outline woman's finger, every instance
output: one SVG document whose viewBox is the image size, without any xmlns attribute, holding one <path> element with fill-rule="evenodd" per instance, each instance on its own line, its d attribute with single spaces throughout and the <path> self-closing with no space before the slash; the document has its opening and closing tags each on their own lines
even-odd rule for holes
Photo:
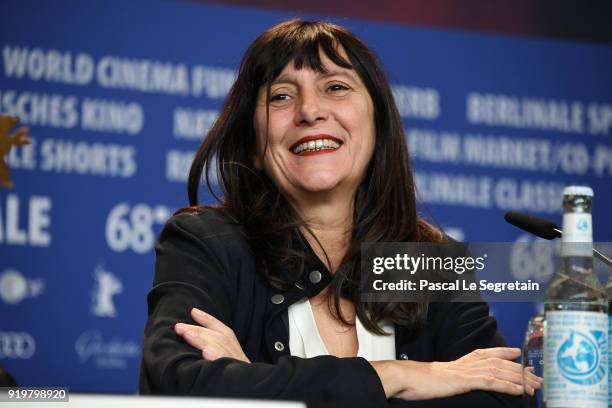
<svg viewBox="0 0 612 408">
<path fill-rule="evenodd" d="M 470 363 L 471 366 L 479 373 L 485 375 L 489 373 L 497 377 L 517 384 L 521 384 L 524 382 L 537 390 L 541 387 L 542 379 L 534 374 L 527 368 L 524 369 L 520 364 L 510 361 L 497 358 L 489 358 L 482 360 L 477 360 Z"/>
<path fill-rule="evenodd" d="M 518 376 L 523 377 L 527 380 L 533 383 L 534 388 L 539 388 L 539 384 L 544 380 L 542 378 L 535 375 L 532 370 L 527 368 L 523 369 L 522 365 L 515 362 L 498 358 L 490 358 L 485 360 L 479 360 L 482 362 L 486 362 L 489 366 L 498 368 L 498 369 L 510 372 L 516 373 Z M 475 362 L 472 364 L 478 364 L 481 362 Z"/>
<path fill-rule="evenodd" d="M 215 344 L 224 349 L 224 339 L 222 335 L 212 330 L 202 327 L 180 323 L 175 326 L 175 332 L 183 337 L 186 342 L 196 348 L 201 350 L 208 345 Z"/>
<path fill-rule="evenodd" d="M 184 323 L 178 323 L 174 325 L 175 332 L 179 335 L 188 330 L 194 331 L 201 327 Z"/>
<path fill-rule="evenodd" d="M 462 357 L 456 361 L 466 362 L 486 359 L 489 358 L 497 358 L 505 360 L 514 360 L 521 356 L 521 351 L 519 348 L 499 347 L 494 348 L 478 349 L 473 351 Z"/>
<path fill-rule="evenodd" d="M 187 331 L 194 332 L 201 336 L 205 337 L 212 338 L 219 342 L 223 342 L 224 338 L 224 335 L 212 329 L 200 326 L 192 325 L 184 323 L 177 323 L 175 326 L 175 332 L 180 335 Z"/>
<path fill-rule="evenodd" d="M 227 326 L 219 320 L 213 316 L 197 308 L 191 308 L 191 314 L 192 318 L 199 324 L 203 326 L 219 332 L 225 334 L 233 334 L 233 331 Z"/>
<path fill-rule="evenodd" d="M 195 331 L 187 330 L 182 333 L 183 339 L 190 345 L 202 351 L 206 345 L 210 343 L 207 339 L 200 336 Z"/>
<path fill-rule="evenodd" d="M 203 355 L 205 359 L 214 359 L 224 357 L 231 357 L 246 362 L 251 362 L 243 350 L 232 329 L 211 315 L 206 313 L 194 307 L 191 311 L 191 316 L 200 326 L 179 323 L 175 325 L 175 331 L 184 338 L 186 342 L 202 351 Z M 207 358 L 207 349 L 210 354 Z"/>
<path fill-rule="evenodd" d="M 215 342 L 205 336 L 200 336 L 197 331 L 187 329 L 180 333 L 181 337 L 190 345 L 196 348 L 201 351 L 207 346 Z"/>
<path fill-rule="evenodd" d="M 236 347 L 240 348 L 239 344 L 235 338 L 235 336 L 222 333 L 216 330 L 206 327 L 199 326 L 182 323 L 178 323 L 175 327 L 175 331 L 180 335 L 187 331 L 195 332 L 204 339 L 218 344 L 228 351 Z"/>
<path fill-rule="evenodd" d="M 508 360 L 495 357 L 489 358 L 472 362 L 472 364 L 478 365 L 483 364 L 493 367 L 495 367 L 509 371 L 515 372 L 522 375 L 523 371 L 522 365 L 513 361 Z"/>
<path fill-rule="evenodd" d="M 474 368 L 468 371 L 469 375 L 480 376 L 492 376 L 499 380 L 510 382 L 519 386 L 525 385 L 531 388 L 538 389 L 542 386 L 537 381 L 527 380 L 524 385 L 523 380 L 523 376 L 519 373 L 513 371 L 509 371 L 505 370 L 495 367 L 481 367 L 479 368 Z"/>
<path fill-rule="evenodd" d="M 525 368 L 524 375 L 525 380 L 531 382 L 538 384 L 539 386 L 534 388 L 540 388 L 543 382 L 543 378 L 538 376 L 534 374 L 532 370 L 530 370 L 527 368 Z"/>
<path fill-rule="evenodd" d="M 246 362 L 250 362 L 235 338 L 231 339 L 227 336 L 213 330 L 203 327 L 180 323 L 175 326 L 175 330 L 188 344 L 202 352 L 202 356 L 207 360 L 214 360 L 223 357 L 229 357 Z"/>
<path fill-rule="evenodd" d="M 500 392 L 513 395 L 522 395 L 524 391 L 523 386 L 506 380 L 498 379 L 491 375 L 481 375 L 477 376 L 469 376 L 470 380 L 470 386 L 472 390 L 480 390 Z"/>
<path fill-rule="evenodd" d="M 183 333 L 182 337 L 188 344 L 202 352 L 205 357 L 207 351 L 213 353 L 215 359 L 221 357 L 234 357 L 231 351 L 227 349 L 223 343 L 218 341 L 211 336 L 202 336 L 197 332 L 188 330 Z"/>
<path fill-rule="evenodd" d="M 499 379 L 511 382 L 518 385 L 522 385 L 523 379 L 522 373 L 518 373 L 514 371 L 510 371 L 493 366 L 488 368 L 488 372 L 492 375 Z"/>
</svg>

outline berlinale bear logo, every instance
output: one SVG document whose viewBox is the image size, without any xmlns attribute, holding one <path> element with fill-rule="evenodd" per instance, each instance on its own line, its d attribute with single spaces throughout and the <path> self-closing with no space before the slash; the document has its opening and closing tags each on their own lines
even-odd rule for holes
<svg viewBox="0 0 612 408">
<path fill-rule="evenodd" d="M 92 295 L 93 303 L 91 311 L 94 316 L 101 317 L 115 317 L 117 313 L 112 298 L 117 294 L 122 292 L 123 288 L 121 281 L 110 272 L 106 270 L 101 266 L 98 266 L 94 272 L 96 283 Z"/>
<path fill-rule="evenodd" d="M 19 123 L 19 119 L 16 117 L 0 115 L 0 185 L 8 189 L 13 188 L 14 184 L 10 179 L 10 171 L 8 165 L 5 160 L 5 158 L 9 153 L 14 145 L 19 146 L 30 144 L 31 142 L 28 136 L 29 129 L 26 127 L 22 127 L 10 135 L 9 131 Z"/>
</svg>

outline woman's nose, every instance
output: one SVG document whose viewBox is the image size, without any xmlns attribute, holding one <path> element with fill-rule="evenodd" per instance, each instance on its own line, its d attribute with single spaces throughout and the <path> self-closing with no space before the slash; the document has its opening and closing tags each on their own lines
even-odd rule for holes
<svg viewBox="0 0 612 408">
<path fill-rule="evenodd" d="M 304 92 L 299 96 L 298 100 L 295 118 L 296 125 L 312 125 L 320 121 L 324 121 L 328 115 L 327 108 L 316 93 L 317 92 Z"/>
</svg>

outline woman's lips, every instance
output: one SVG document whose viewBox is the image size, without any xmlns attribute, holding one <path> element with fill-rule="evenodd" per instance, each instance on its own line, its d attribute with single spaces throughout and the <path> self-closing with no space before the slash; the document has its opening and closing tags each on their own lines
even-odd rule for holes
<svg viewBox="0 0 612 408">
<path fill-rule="evenodd" d="M 296 154 L 296 155 L 301 156 L 310 156 L 323 154 L 332 153 L 336 152 L 339 148 L 339 147 L 335 149 L 324 149 L 317 151 L 304 151 Z"/>
</svg>

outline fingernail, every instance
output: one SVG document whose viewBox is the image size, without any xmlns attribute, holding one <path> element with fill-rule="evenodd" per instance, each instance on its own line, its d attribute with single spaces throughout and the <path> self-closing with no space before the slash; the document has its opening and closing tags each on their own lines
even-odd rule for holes
<svg viewBox="0 0 612 408">
<path fill-rule="evenodd" d="M 182 323 L 178 323 L 176 324 L 175 325 L 175 330 L 176 332 L 180 332 L 184 331 L 185 328 L 183 324 Z"/>
<path fill-rule="evenodd" d="M 197 336 L 194 332 L 190 331 L 186 331 L 184 334 L 185 336 L 193 338 L 196 338 Z"/>
</svg>

